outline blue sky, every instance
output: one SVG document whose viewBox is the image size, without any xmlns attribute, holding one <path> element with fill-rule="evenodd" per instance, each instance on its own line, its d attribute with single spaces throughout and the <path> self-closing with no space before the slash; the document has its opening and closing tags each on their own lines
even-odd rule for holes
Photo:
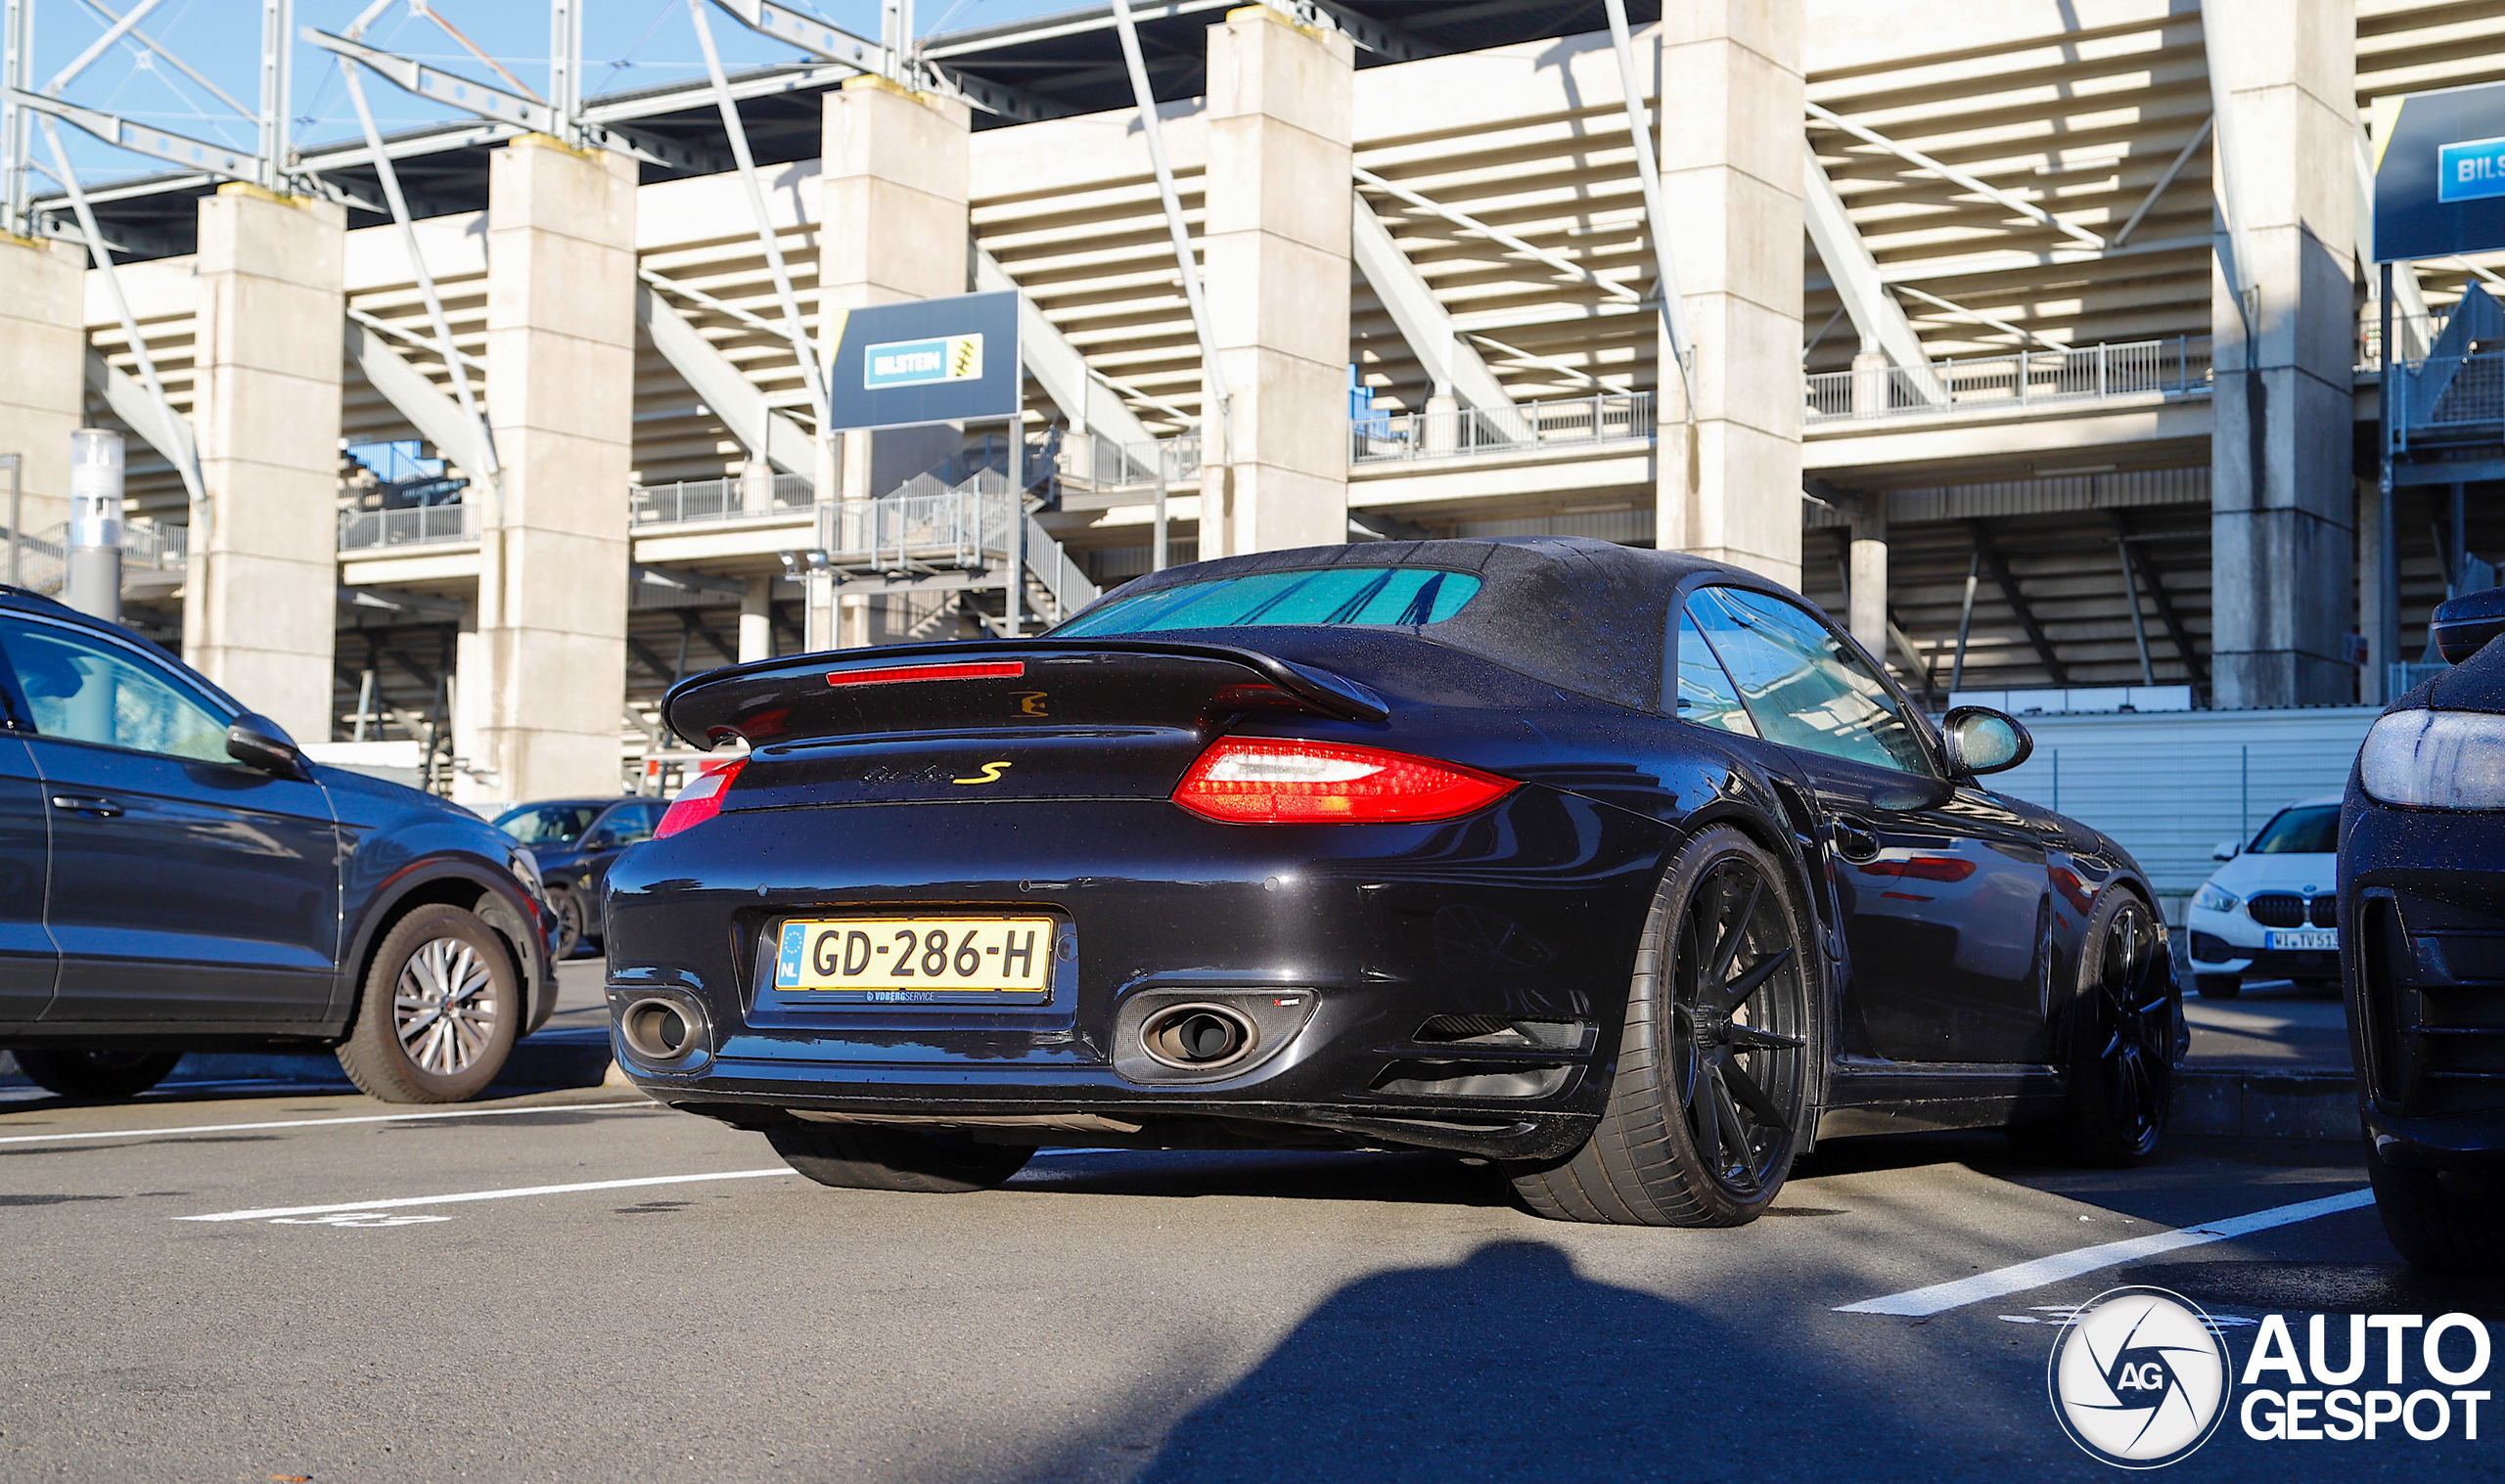
<svg viewBox="0 0 2505 1484">
<path fill-rule="evenodd" d="M 127 36 L 64 90 L 65 99 L 229 146 L 252 147 L 255 126 Z M 702 60 L 686 0 L 584 0 L 585 92 L 628 89 L 702 75 Z M 137 27 L 238 101 L 251 106 L 257 98 L 258 0 L 161 0 Z M 536 91 L 545 88 L 548 30 L 544 0 L 432 0 L 431 8 Z M 295 139 L 300 145 L 353 136 L 357 126 L 332 55 L 298 43 L 295 56 Z M 121 15 L 139 0 L 32 0 L 36 7 L 35 77 L 38 87 L 111 25 L 102 10 Z M 365 34 L 369 43 L 492 83 L 500 81 L 440 27 L 397 1 Z M 917 0 L 917 25 L 925 33 L 969 29 L 1080 8 L 1089 0 Z M 155 172 L 157 163 L 64 129 L 64 139 L 82 181 L 91 183 Z M 749 31 L 717 7 L 706 8 L 726 67 L 800 60 L 800 53 Z M 386 132 L 455 116 L 368 75 L 367 94 Z M 877 36 L 881 10 L 876 0 L 798 0 L 797 6 L 860 35 Z M 368 0 L 296 0 L 297 23 L 339 33 Z"/>
</svg>

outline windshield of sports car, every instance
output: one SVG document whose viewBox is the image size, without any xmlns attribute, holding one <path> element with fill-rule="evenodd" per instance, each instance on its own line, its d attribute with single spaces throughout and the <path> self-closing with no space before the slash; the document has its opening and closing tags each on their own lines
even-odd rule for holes
<svg viewBox="0 0 2505 1484">
<path fill-rule="evenodd" d="M 567 844 L 575 841 L 586 832 L 601 811 L 601 806 L 594 804 L 523 805 L 495 819 L 495 825 L 524 844 Z"/>
<path fill-rule="evenodd" d="M 2330 855 L 2338 850 L 2339 804 L 2284 809 L 2262 828 L 2250 846 L 2249 854 L 2301 853 Z"/>
<path fill-rule="evenodd" d="M 1055 638 L 1070 638 L 1150 633 L 1168 630 L 1298 625 L 1423 625 L 1438 623 L 1460 612 L 1481 589 L 1480 577 L 1430 567 L 1336 567 L 1254 573 L 1183 584 L 1110 602 L 1055 631 Z"/>
</svg>

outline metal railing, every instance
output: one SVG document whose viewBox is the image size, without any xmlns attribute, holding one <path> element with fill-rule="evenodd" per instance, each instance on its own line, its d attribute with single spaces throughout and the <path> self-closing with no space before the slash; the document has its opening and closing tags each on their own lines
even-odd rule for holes
<svg viewBox="0 0 2505 1484">
<path fill-rule="evenodd" d="M 1027 517 L 1025 536 L 1027 572 L 1050 599 L 1045 618 L 1057 623 L 1099 596 L 1100 589 L 1031 515 Z"/>
<path fill-rule="evenodd" d="M 2505 433 L 2505 352 L 2450 356 L 2432 356 L 2416 363 L 2396 364 L 2386 384 L 2391 403 L 2385 418 L 2386 435 L 2396 451 L 2407 447 L 2415 433 L 2482 429 Z"/>
<path fill-rule="evenodd" d="M 1656 434 L 1653 392 L 1628 392 L 1521 403 L 1510 409 L 1457 408 L 1448 412 L 1368 413 L 1352 419 L 1349 429 L 1349 459 L 1352 464 L 1432 460 L 1526 448 L 1652 439 Z"/>
<path fill-rule="evenodd" d="M 342 511 L 340 516 L 339 550 L 344 552 L 471 541 L 477 538 L 474 506 L 458 503 L 367 511 Z"/>
<path fill-rule="evenodd" d="M 987 567 L 991 554 L 1007 551 L 1015 504 L 999 472 L 984 470 L 961 488 L 951 489 L 927 476 L 904 487 L 912 491 L 927 483 L 929 491 L 902 494 L 884 499 L 837 501 L 823 515 L 823 543 L 832 564 L 841 569 L 894 574 Z"/>
<path fill-rule="evenodd" d="M 176 571 L 185 567 L 189 526 L 135 518 L 124 522 L 121 542 L 125 574 L 134 569 Z M 66 580 L 68 526 L 65 521 L 18 539 L 10 562 L 28 590 L 46 594 L 59 594 Z M 9 572 L 0 569 L 0 578 L 6 578 Z"/>
<path fill-rule="evenodd" d="M 821 536 L 831 566 L 844 572 L 892 578 L 948 571 L 991 571 L 1005 563 L 1020 502 L 1010 494 L 1003 472 L 984 469 L 953 488 L 927 474 L 907 483 L 906 492 L 884 499 L 844 501 L 823 508 Z M 1039 591 L 1054 620 L 1096 599 L 1099 589 L 1031 515 L 1023 517 L 1026 576 Z"/>
<path fill-rule="evenodd" d="M 1928 382 L 1914 371 L 1894 366 L 1811 374 L 1805 377 L 1804 420 L 1809 424 L 1887 419 L 1988 408 L 2013 410 L 2152 392 L 2185 394 L 2209 390 L 2211 349 L 2206 339 L 2178 337 L 2099 344 L 2059 349 L 2028 349 L 2002 356 L 1945 359 L 1928 363 Z"/>
<path fill-rule="evenodd" d="M 1201 476 L 1202 452 L 1199 434 L 1187 433 L 1171 438 L 1125 444 L 1092 434 L 1063 437 L 1055 453 L 1055 478 L 1064 491 L 1087 494 L 1138 489 L 1151 491 L 1160 483 L 1196 482 Z"/>
<path fill-rule="evenodd" d="M 783 516 L 808 508 L 815 502 L 812 481 L 804 475 L 778 472 L 769 478 L 736 476 L 631 487 L 631 521 L 635 525 Z"/>
</svg>

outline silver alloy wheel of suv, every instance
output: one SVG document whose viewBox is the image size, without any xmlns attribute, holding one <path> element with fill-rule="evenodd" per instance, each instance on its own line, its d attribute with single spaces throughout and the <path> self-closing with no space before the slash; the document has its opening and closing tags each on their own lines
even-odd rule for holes
<svg viewBox="0 0 2505 1484">
<path fill-rule="evenodd" d="M 458 1075 L 476 1062 L 491 1042 L 500 1008 L 488 967 L 476 947 L 459 936 L 446 935 L 422 943 L 407 959 L 396 980 L 394 999 L 395 1028 L 404 1052 L 418 1068 L 438 1075 Z"/>
<path fill-rule="evenodd" d="M 499 1075 L 520 1032 L 521 973 L 513 952 L 502 937 L 475 913 L 446 903 L 412 908 L 379 943 L 366 974 L 357 1020 L 338 1052 L 342 1068 L 359 1088 L 384 1101 L 402 1102 L 460 1102 L 479 1094 Z"/>
</svg>

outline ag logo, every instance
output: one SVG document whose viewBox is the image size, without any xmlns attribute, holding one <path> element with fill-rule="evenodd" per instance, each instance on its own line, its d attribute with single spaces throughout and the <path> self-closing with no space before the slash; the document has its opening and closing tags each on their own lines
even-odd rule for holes
<svg viewBox="0 0 2505 1484">
<path fill-rule="evenodd" d="M 2227 1411 L 2229 1376 L 2224 1349 L 2206 1314 L 2180 1295 L 2148 1286 L 2109 1290 L 2081 1308 L 2056 1337 L 2048 1367 L 2048 1383 L 2055 1415 L 2073 1441 L 2092 1456 L 2117 1466 L 2136 1469 L 2161 1467 L 2185 1458 L 2209 1440 Z"/>
</svg>

